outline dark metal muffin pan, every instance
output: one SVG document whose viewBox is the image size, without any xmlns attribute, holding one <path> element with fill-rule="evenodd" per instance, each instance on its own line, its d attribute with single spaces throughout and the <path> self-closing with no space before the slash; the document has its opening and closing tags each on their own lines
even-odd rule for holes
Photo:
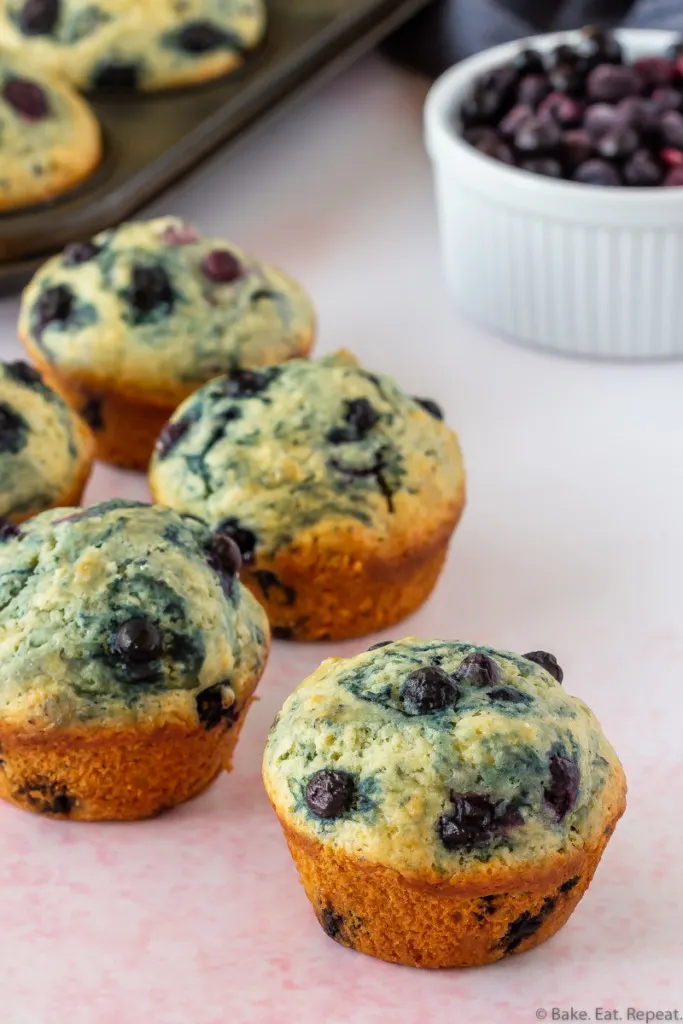
<svg viewBox="0 0 683 1024">
<path fill-rule="evenodd" d="M 245 132 L 289 105 L 306 91 L 360 56 L 425 4 L 427 0 L 270 0 L 268 33 L 265 42 L 236 73 L 195 88 L 155 94 L 90 98 L 104 132 L 105 154 L 99 170 L 76 190 L 57 200 L 0 216 L 0 293 L 16 291 L 45 258 L 74 239 L 85 238 L 132 215 L 222 145 L 236 142 Z"/>
</svg>

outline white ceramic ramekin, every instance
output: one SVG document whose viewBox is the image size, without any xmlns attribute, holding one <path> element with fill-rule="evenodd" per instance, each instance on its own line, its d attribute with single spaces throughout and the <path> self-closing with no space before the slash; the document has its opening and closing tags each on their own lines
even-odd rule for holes
<svg viewBox="0 0 683 1024">
<path fill-rule="evenodd" d="M 494 48 L 465 61 L 448 71 L 432 88 L 426 104 L 426 143 L 434 168 L 443 260 L 449 290 L 463 309 L 485 325 L 514 338 L 562 352 L 593 357 L 645 359 L 683 355 L 683 188 L 604 188 L 554 180 L 512 168 L 481 154 L 459 137 L 457 110 L 477 75 L 510 59 L 522 44 L 516 43 Z M 630 59 L 664 52 L 676 36 L 665 31 L 627 30 L 616 33 Z M 574 39 L 577 34 L 562 33 L 524 39 L 523 44 L 544 50 Z"/>
</svg>

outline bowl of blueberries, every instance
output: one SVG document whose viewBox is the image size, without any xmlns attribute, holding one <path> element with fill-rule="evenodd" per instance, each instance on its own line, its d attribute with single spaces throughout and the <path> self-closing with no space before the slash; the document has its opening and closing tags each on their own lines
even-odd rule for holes
<svg viewBox="0 0 683 1024">
<path fill-rule="evenodd" d="M 647 359 L 683 356 L 683 42 L 673 33 L 655 30 L 608 30 L 587 28 L 577 32 L 548 34 L 500 46 L 457 64 L 437 81 L 427 99 L 425 117 L 426 141 L 434 172 L 443 259 L 449 289 L 460 306 L 477 320 L 507 336 L 561 352 L 607 358 Z"/>
</svg>

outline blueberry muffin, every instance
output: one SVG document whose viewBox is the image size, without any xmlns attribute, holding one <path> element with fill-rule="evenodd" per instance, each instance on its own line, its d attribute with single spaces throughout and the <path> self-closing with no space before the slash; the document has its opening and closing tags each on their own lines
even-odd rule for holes
<svg viewBox="0 0 683 1024">
<path fill-rule="evenodd" d="M 264 758 L 264 781 L 306 891 L 325 933 L 342 944 L 386 961 L 431 968 L 480 965 L 533 948 L 550 937 L 565 923 L 587 889 L 605 847 L 625 807 L 626 781 L 620 764 L 591 710 L 561 688 L 562 672 L 553 656 L 539 651 L 522 656 L 453 641 L 411 639 L 379 645 L 352 659 L 329 659 L 290 696 L 272 727 Z"/>
<path fill-rule="evenodd" d="M 43 266 L 24 293 L 19 332 L 29 353 L 49 382 L 85 417 L 95 433 L 99 458 L 129 468 L 146 469 L 156 437 L 176 406 L 202 384 L 225 371 L 272 364 L 307 354 L 313 342 L 316 319 L 307 297 L 291 278 L 220 240 L 200 237 L 194 228 L 173 217 L 128 224 L 101 233 L 92 242 L 75 243 Z"/>
<path fill-rule="evenodd" d="M 87 105 L 68 84 L 36 70 L 21 59 L 0 50 L 0 212 L 26 207 L 56 198 L 79 184 L 93 172 L 101 160 L 102 146 L 100 129 L 97 121 Z"/>
<path fill-rule="evenodd" d="M 267 621 L 260 606 L 238 581 L 239 553 L 230 540 L 212 533 L 201 523 L 166 510 L 133 502 L 113 501 L 86 510 L 62 509 L 41 514 L 20 528 L 6 524 L 0 532 L 0 796 L 25 809 L 54 816 L 88 820 L 132 820 L 151 816 L 199 794 L 230 762 L 237 738 L 266 660 L 269 640 Z"/>
<path fill-rule="evenodd" d="M 366 371 L 347 352 L 313 362 L 298 360 L 262 371 L 238 371 L 209 383 L 178 409 L 160 438 L 151 464 L 150 483 L 157 500 L 180 511 L 202 517 L 233 537 L 245 559 L 244 581 L 264 604 L 276 636 L 300 640 L 337 639 L 362 635 L 384 627 L 410 614 L 427 598 L 436 583 L 464 503 L 464 473 L 457 438 L 445 424 L 435 402 L 408 397 L 387 377 Z"/>
<path fill-rule="evenodd" d="M 79 504 L 92 467 L 94 443 L 89 430 L 58 395 L 45 386 L 38 372 L 24 362 L 0 364 L 0 516 L 19 523 L 35 514 L 53 507 Z"/>
<path fill-rule="evenodd" d="M 7 0 L 0 6 L 0 39 L 23 59 L 27 57 L 68 79 L 79 88 L 87 90 L 158 90 L 201 82 L 218 77 L 236 68 L 260 41 L 265 30 L 266 12 L 263 0 L 155 0 L 147 3 L 128 0 Z"/>
</svg>

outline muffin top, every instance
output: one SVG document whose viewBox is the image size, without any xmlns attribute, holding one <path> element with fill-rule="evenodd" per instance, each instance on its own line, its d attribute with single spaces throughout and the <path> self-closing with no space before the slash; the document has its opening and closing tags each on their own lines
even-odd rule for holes
<svg viewBox="0 0 683 1024">
<path fill-rule="evenodd" d="M 92 242 L 72 244 L 44 265 L 23 294 L 19 333 L 39 358 L 55 365 L 60 373 L 167 407 L 181 400 L 202 383 L 222 373 L 243 367 L 268 365 L 308 353 L 316 326 L 312 307 L 300 287 L 287 276 L 218 239 L 201 238 L 193 228 L 177 218 L 168 217 L 146 222 L 133 222 L 100 233 Z"/>
<path fill-rule="evenodd" d="M 157 498 L 183 512 L 199 515 L 233 535 L 247 563 L 260 554 L 268 556 L 320 526 L 343 529 L 347 543 L 356 533 L 372 541 L 411 541 L 428 527 L 430 534 L 449 533 L 463 501 L 464 476 L 457 438 L 441 420 L 441 412 L 433 402 L 406 397 L 389 377 L 365 371 L 351 355 L 344 352 L 315 361 L 296 360 L 261 372 L 238 372 L 210 382 L 178 409 L 159 440 L 151 466 L 151 482 Z"/>
<path fill-rule="evenodd" d="M 0 721 L 40 728 L 98 723 L 180 721 L 212 727 L 225 717 L 239 714 L 266 659 L 269 627 L 260 607 L 238 580 L 239 554 L 232 543 L 213 535 L 204 524 L 162 508 L 117 500 L 84 510 L 58 509 L 38 516 L 19 528 L 5 524 L 0 535 Z"/>
<path fill-rule="evenodd" d="M 57 394 L 44 385 L 38 372 L 24 362 L 0 364 L 0 516 L 19 520 L 51 506 L 62 496 L 77 488 L 84 479 L 92 454 L 93 439 L 86 427 Z"/>
<path fill-rule="evenodd" d="M 494 866 L 534 864 L 554 854 L 568 853 L 602 831 L 609 814 L 623 798 L 623 775 L 615 754 L 588 707 L 562 690 L 561 671 L 552 657 L 539 651 L 523 657 L 465 643 L 412 638 L 379 646 L 351 659 L 328 659 L 288 699 L 273 725 L 264 758 L 264 777 L 268 793 L 280 817 L 299 832 L 371 862 L 437 879 L 467 871 L 486 873 Z"/>
<path fill-rule="evenodd" d="M 85 102 L 66 84 L 4 51 L 0 51 L 0 133 L 2 160 L 0 167 L 0 211 L 38 202 L 65 188 L 70 180 L 77 181 L 96 163 L 100 144 L 100 131 L 96 120 Z"/>
<path fill-rule="evenodd" d="M 0 29 L 5 45 L 64 76 L 82 89 L 157 89 L 211 77 L 241 62 L 246 52 L 257 44 L 263 35 L 266 17 L 264 0 L 154 0 L 148 3 L 136 3 L 132 0 L 5 0 L 0 9 Z"/>
</svg>

